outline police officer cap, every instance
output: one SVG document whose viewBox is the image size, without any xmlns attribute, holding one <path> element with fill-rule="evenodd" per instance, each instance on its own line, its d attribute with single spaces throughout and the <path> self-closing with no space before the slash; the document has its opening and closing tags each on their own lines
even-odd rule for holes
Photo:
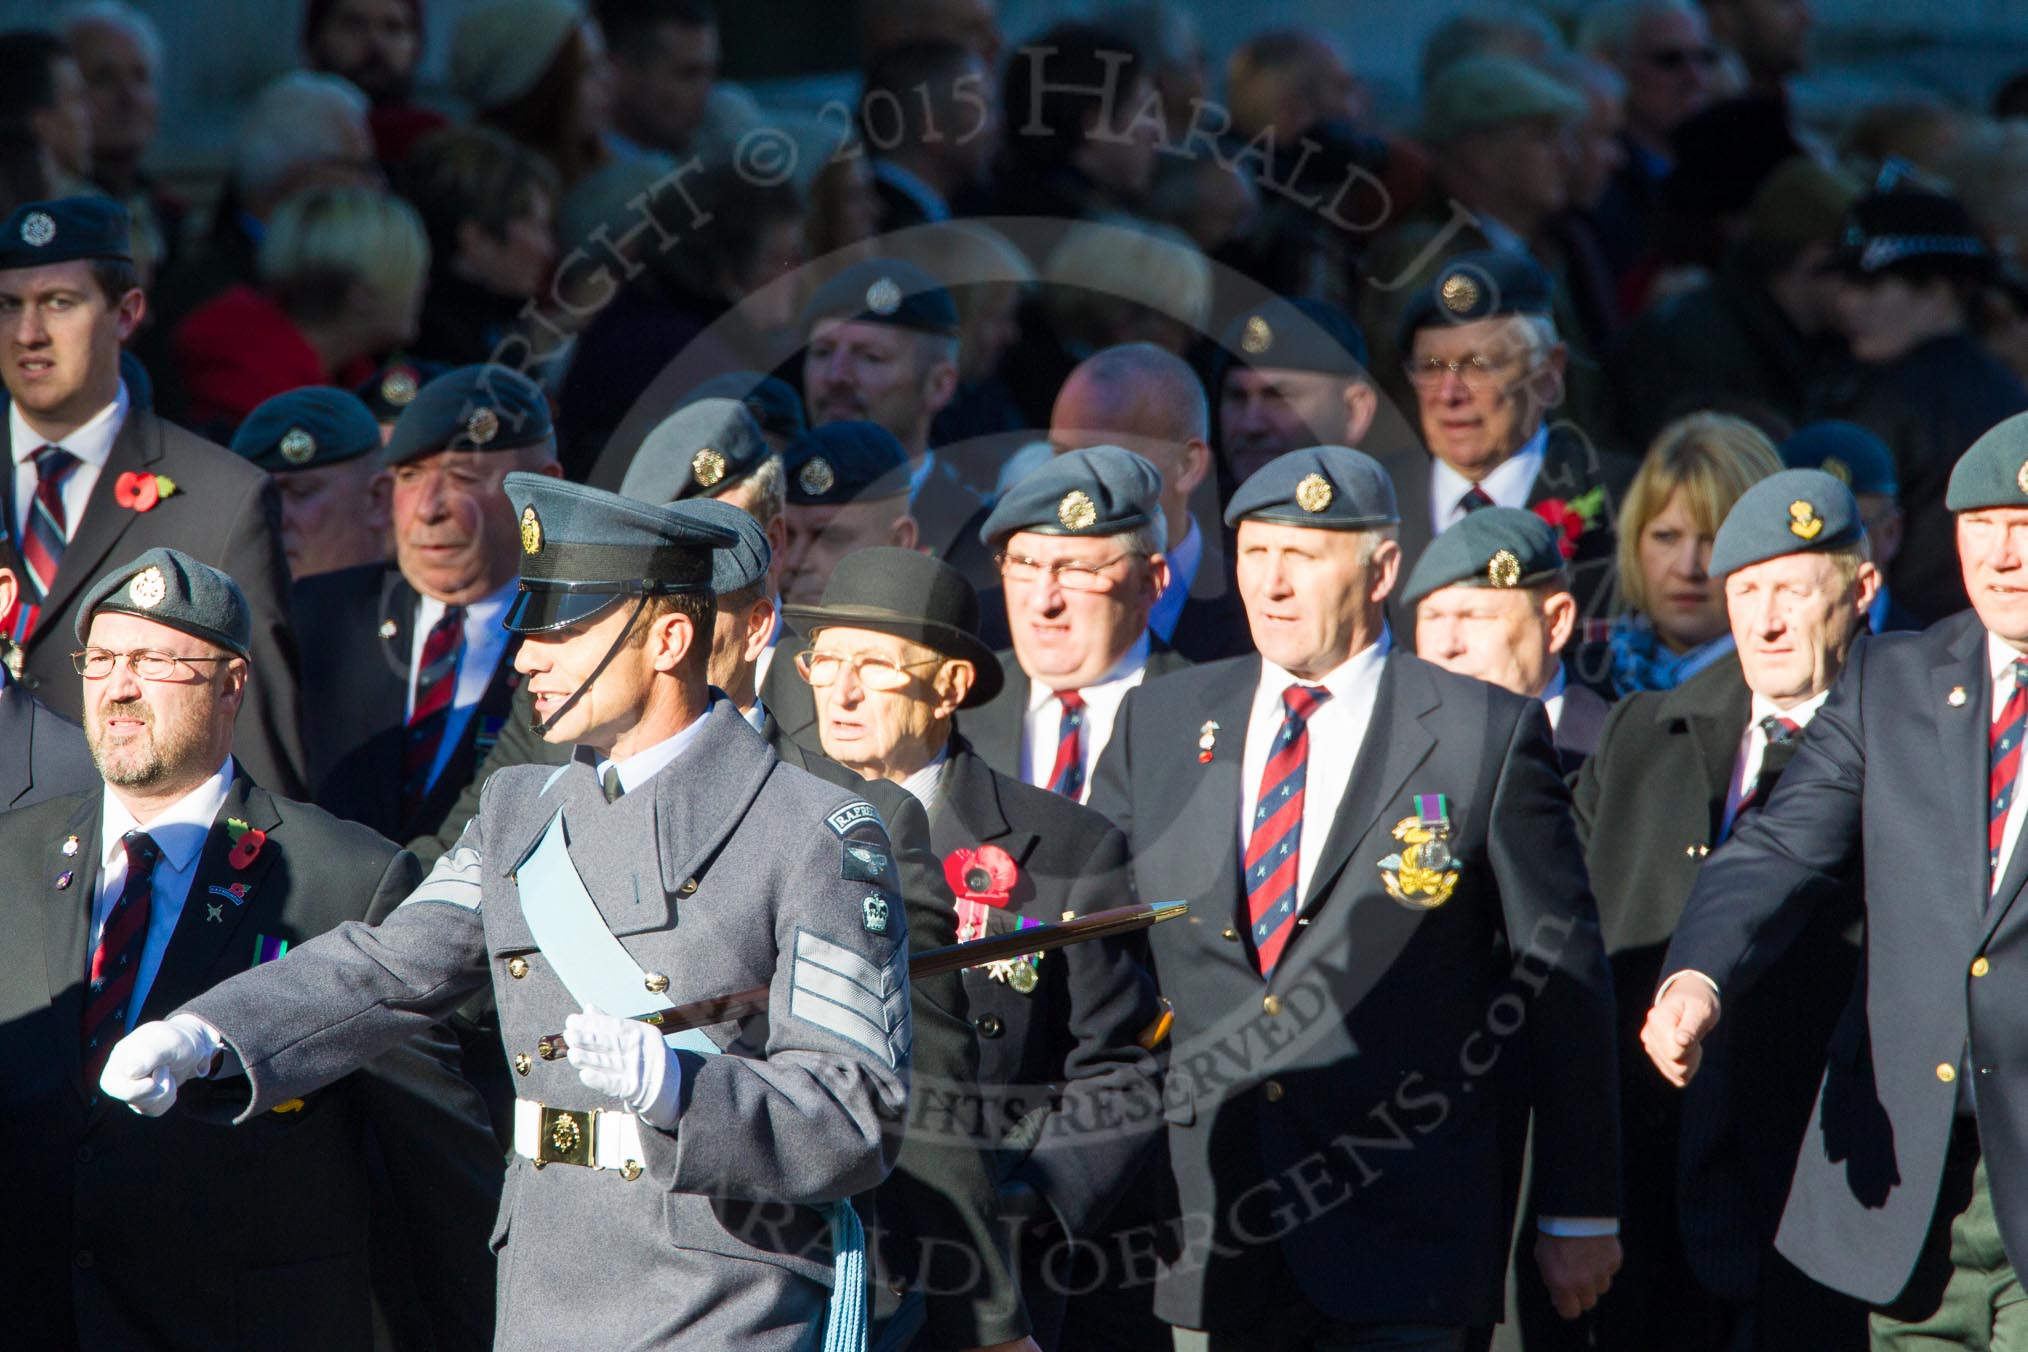
<svg viewBox="0 0 2028 1352">
<path fill-rule="evenodd" d="M 203 639 L 243 658 L 248 657 L 251 634 L 250 610 L 239 585 L 227 574 L 173 547 L 155 547 L 105 575 L 84 594 L 74 621 L 74 635 L 80 644 L 87 643 L 93 617 L 100 612 L 131 614 Z"/>
<path fill-rule="evenodd" d="M 1440 533 L 1425 550 L 1410 575 L 1402 599 L 1410 607 L 1432 592 L 1452 586 L 1510 589 L 1532 587 L 1551 581 L 1563 582 L 1567 578 L 1557 530 L 1534 512 L 1517 508 L 1491 507 L 1469 514 Z"/>
<path fill-rule="evenodd" d="M 1416 331 L 1440 323 L 1460 324 L 1507 315 L 1549 315 L 1552 308 L 1552 282 L 1546 271 L 1531 258 L 1500 251 L 1480 251 L 1461 255 L 1446 262 L 1429 282 L 1412 296 L 1398 324 L 1398 346 L 1404 354 L 1410 351 Z"/>
<path fill-rule="evenodd" d="M 1227 327 L 1219 341 L 1230 358 L 1257 368 L 1301 370 L 1351 378 L 1364 375 L 1369 359 L 1368 345 L 1358 325 L 1342 310 L 1327 302 L 1307 297 L 1289 298 L 1274 297 L 1240 314 Z"/>
<path fill-rule="evenodd" d="M 825 627 L 845 627 L 891 634 L 917 642 L 945 656 L 973 663 L 978 677 L 959 708 L 973 708 L 989 702 L 1002 688 L 1005 675 L 993 650 L 979 638 L 979 600 L 971 583 L 952 566 L 913 550 L 882 546 L 851 553 L 837 564 L 818 605 L 785 605 L 783 616 L 805 634 L 813 637 Z"/>
<path fill-rule="evenodd" d="M 832 505 L 907 495 L 910 486 L 907 455 L 895 437 L 880 425 L 862 420 L 829 423 L 813 429 L 791 445 L 784 455 L 788 502 L 797 505 Z"/>
<path fill-rule="evenodd" d="M 1891 451 L 1879 437 L 1865 428 L 1849 422 L 1830 420 L 1807 425 L 1790 436 L 1777 448 L 1785 467 L 1797 469 L 1820 469 L 1848 485 L 1855 494 L 1894 495 L 1898 494 L 1898 475 Z"/>
<path fill-rule="evenodd" d="M 1864 524 L 1852 491 L 1832 475 L 1817 469 L 1785 469 L 1755 483 L 1736 501 L 1715 536 L 1708 566 L 1709 574 L 1718 578 L 1747 566 L 1789 554 L 1851 547 L 1864 538 Z"/>
<path fill-rule="evenodd" d="M 1946 507 L 1953 512 L 2002 507 L 2028 507 L 2028 414 L 2017 414 L 1999 422 L 1975 441 L 1954 466 L 1947 486 Z"/>
<path fill-rule="evenodd" d="M 425 385 L 450 368 L 440 363 L 397 359 L 386 364 L 371 377 L 354 388 L 353 392 L 366 406 L 379 423 L 394 424 Z"/>
<path fill-rule="evenodd" d="M 752 475 L 773 453 L 745 404 L 730 398 L 711 398 L 684 405 L 655 426 L 645 437 L 624 475 L 620 490 L 623 495 L 656 505 L 710 495 L 729 489 Z"/>
<path fill-rule="evenodd" d="M 753 587 L 765 579 L 771 559 L 771 550 L 764 531 L 750 513 L 719 499 L 702 497 L 668 505 L 668 510 L 710 526 L 728 530 L 738 537 L 732 546 L 713 551 L 712 592 L 721 597 Z"/>
<path fill-rule="evenodd" d="M 1235 528 L 1245 520 L 1324 529 L 1359 530 L 1400 522 L 1393 485 L 1386 471 L 1371 456 L 1347 447 L 1327 445 L 1290 451 L 1268 462 L 1241 484 L 1234 494 L 1224 516 L 1225 524 Z"/>
<path fill-rule="evenodd" d="M 689 392 L 682 401 L 682 406 L 707 398 L 730 398 L 742 401 L 765 434 L 788 442 L 804 434 L 808 426 L 800 397 L 787 383 L 778 378 L 753 371 L 726 372 L 705 381 Z"/>
<path fill-rule="evenodd" d="M 269 398 L 252 411 L 233 436 L 230 449 L 262 469 L 276 474 L 346 462 L 381 448 L 380 426 L 366 406 L 353 393 L 324 386 L 307 386 Z"/>
<path fill-rule="evenodd" d="M 979 530 L 981 542 L 991 546 L 1018 532 L 1034 532 L 1048 535 L 1102 537 L 1135 530 L 1151 521 L 1158 509 L 1162 483 L 1160 472 L 1143 457 L 1114 445 L 1098 445 L 1056 456 L 1016 481 L 1001 498 Z"/>
<path fill-rule="evenodd" d="M 712 551 L 733 547 L 738 537 L 731 531 L 670 507 L 657 506 L 546 475 L 515 471 L 505 476 L 502 485 L 518 518 L 521 559 L 519 591 L 502 625 L 512 633 L 544 632 L 590 621 L 624 598 L 711 591 L 713 576 Z"/>
<path fill-rule="evenodd" d="M 1984 279 L 1992 269 L 1991 255 L 1965 207 L 1953 197 L 1903 186 L 1868 194 L 1856 200 L 1846 214 L 1833 264 L 1849 276 L 1866 277 L 1892 273 L 1917 278 L 1944 276 Z"/>
<path fill-rule="evenodd" d="M 923 269 L 898 259 L 872 258 L 847 267 L 817 289 L 803 309 L 801 327 L 805 333 L 818 319 L 844 319 L 887 324 L 943 336 L 955 336 L 959 331 L 957 311 L 949 292 Z"/>
<path fill-rule="evenodd" d="M 112 199 L 98 196 L 72 196 L 51 201 L 29 202 L 15 209 L 0 228 L 0 270 L 27 268 L 83 259 L 132 260 L 130 216 L 125 207 Z"/>
<path fill-rule="evenodd" d="M 444 450 L 467 451 L 501 451 L 553 443 L 554 435 L 547 400 L 540 387 L 526 376 L 498 364 L 477 364 L 453 369 L 422 386 L 398 420 L 380 459 L 383 466 L 391 467 Z"/>
</svg>

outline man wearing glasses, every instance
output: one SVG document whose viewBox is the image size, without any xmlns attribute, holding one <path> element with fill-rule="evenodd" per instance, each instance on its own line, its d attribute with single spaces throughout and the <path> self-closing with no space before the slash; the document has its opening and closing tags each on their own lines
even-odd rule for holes
<svg viewBox="0 0 2028 1352">
<path fill-rule="evenodd" d="M 1613 523 L 1619 500 L 1636 467 L 1631 459 L 1599 449 L 1567 422 L 1548 423 L 1559 402 L 1569 355 L 1551 315 L 1552 285 L 1549 275 L 1527 257 L 1490 251 L 1459 256 L 1444 266 L 1407 306 L 1398 334 L 1428 456 L 1407 452 L 1386 462 L 1400 499 L 1402 568 L 1409 573 L 1433 538 L 1471 513 L 1493 505 L 1532 509 L 1561 529 L 1581 618 L 1600 618 L 1611 597 L 1615 549 Z M 1412 642 L 1413 615 L 1397 607 L 1396 630 Z"/>
<path fill-rule="evenodd" d="M 1169 577 L 1161 475 L 1149 461 L 1117 446 L 1099 445 L 1061 455 L 1021 480 L 1004 496 L 982 527 L 982 539 L 996 551 L 1013 647 L 998 657 L 1008 679 L 1002 692 L 964 716 L 962 727 L 980 757 L 1003 774 L 1085 803 L 1091 774 L 1125 695 L 1147 677 L 1189 664 L 1149 632 L 1149 616 Z"/>
<path fill-rule="evenodd" d="M 102 784 L 0 817 L 0 867 L 13 882 L 0 909 L 0 942 L 16 957 L 0 980 L 0 1015 L 20 1052 L 0 1088 L 0 1146 L 13 1158 L 62 1163 L 15 1171 L 0 1259 L 23 1282 L 8 1310 L 9 1342 L 24 1347 L 220 1346 L 249 1339 L 260 1345 L 338 1348 L 370 1345 L 368 1217 L 382 1202 L 369 1188 L 369 1137 L 403 1203 L 393 1229 L 432 1237 L 429 1319 L 438 1347 L 483 1348 L 490 1339 L 494 1263 L 484 1245 L 499 1198 L 499 1167 L 477 1095 L 459 1078 L 449 1038 L 429 1028 L 329 1086 L 277 1105 L 233 1135 L 186 1117 L 149 1125 L 101 1095 L 99 1074 L 119 1037 L 232 975 L 403 895 L 420 880 L 416 860 L 362 828 L 269 793 L 228 750 L 251 683 L 251 607 L 232 578 L 177 550 L 156 547 L 107 574 L 86 592 L 73 626 L 88 741 Z M 164 1180 L 185 1180 L 172 1205 L 160 1205 Z"/>
</svg>

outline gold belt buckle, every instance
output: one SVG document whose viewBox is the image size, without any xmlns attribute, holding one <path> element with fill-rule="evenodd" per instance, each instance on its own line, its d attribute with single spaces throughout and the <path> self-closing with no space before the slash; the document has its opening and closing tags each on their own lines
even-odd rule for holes
<svg viewBox="0 0 2028 1352">
<path fill-rule="evenodd" d="M 534 1163 L 538 1168 L 551 1163 L 562 1163 L 586 1167 L 594 1165 L 594 1135 L 598 1110 L 574 1110 L 544 1106 L 541 1110 Z"/>
</svg>

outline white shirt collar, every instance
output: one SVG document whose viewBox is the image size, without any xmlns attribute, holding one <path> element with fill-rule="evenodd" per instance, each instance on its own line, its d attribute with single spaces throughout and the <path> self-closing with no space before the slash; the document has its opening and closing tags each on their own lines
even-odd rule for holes
<svg viewBox="0 0 2028 1352">
<path fill-rule="evenodd" d="M 1081 693 L 1106 687 L 1132 677 L 1143 668 L 1148 660 L 1150 641 L 1148 634 L 1144 631 L 1141 635 L 1112 667 L 1098 679 L 1078 688 Z M 1031 677 L 1027 709 L 1034 711 L 1056 699 L 1059 692 L 1038 679 Z"/>
<path fill-rule="evenodd" d="M 1802 727 L 1807 727 L 1816 712 L 1827 700 L 1830 693 L 1828 689 L 1786 710 L 1779 708 L 1776 704 L 1757 693 L 1752 694 L 1750 720 L 1756 728 L 1768 716 L 1784 718 Z"/>
<path fill-rule="evenodd" d="M 1305 680 L 1263 657 L 1260 690 L 1273 693 L 1277 701 L 1290 683 L 1325 687 L 1334 698 L 1340 698 L 1362 683 L 1377 679 L 1381 667 L 1392 648 L 1391 630 L 1385 626 L 1376 641 L 1347 658 L 1341 665 L 1315 680 Z"/>
<path fill-rule="evenodd" d="M 130 395 L 123 380 L 117 385 L 114 400 L 59 442 L 49 442 L 28 425 L 17 403 L 9 403 L 9 419 L 12 454 L 16 464 L 28 464 L 43 445 L 58 445 L 82 462 L 101 468 L 105 465 L 130 408 Z"/>
<path fill-rule="evenodd" d="M 1997 692 L 2004 682 L 2010 682 L 2012 678 L 2008 674 L 2008 667 L 2017 659 L 2028 658 L 2028 654 L 2018 650 L 1988 630 L 1988 662 L 1994 688 Z"/>
<path fill-rule="evenodd" d="M 1497 506 L 1523 508 L 1545 460 L 1548 431 L 1545 423 L 1509 457 L 1477 484 Z M 1438 534 L 1463 516 L 1458 503 L 1474 484 L 1440 458 L 1432 455 L 1430 481 L 1432 526 Z"/>
<path fill-rule="evenodd" d="M 763 733 L 768 716 L 768 712 L 761 700 L 757 696 L 751 707 L 743 712 L 743 716 L 749 725 L 758 733 Z"/>
<path fill-rule="evenodd" d="M 713 705 L 719 702 L 714 698 L 704 712 L 676 734 L 616 762 L 602 757 L 596 762 L 595 772 L 602 783 L 609 765 L 617 769 L 623 793 L 632 792 L 669 765 L 686 750 L 702 731 Z"/>
<path fill-rule="evenodd" d="M 945 745 L 929 763 L 906 777 L 902 782 L 902 788 L 923 804 L 926 810 L 930 807 L 937 792 L 943 769 L 948 760 L 949 746 L 948 740 Z"/>
<path fill-rule="evenodd" d="M 145 830 L 159 849 L 165 862 L 179 873 L 192 865 L 223 805 L 236 771 L 230 754 L 216 772 L 143 826 L 107 785 L 102 794 L 102 866 L 107 867 L 124 851 L 123 836 L 132 831 Z"/>
</svg>

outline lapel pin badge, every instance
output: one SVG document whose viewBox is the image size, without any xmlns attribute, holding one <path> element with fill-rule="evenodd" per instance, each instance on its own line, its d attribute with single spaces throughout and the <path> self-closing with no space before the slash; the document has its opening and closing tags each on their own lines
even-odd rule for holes
<svg viewBox="0 0 2028 1352">
<path fill-rule="evenodd" d="M 1951 708 L 1963 707 L 1967 701 L 1967 694 L 1964 686 L 1954 686 L 1950 691 L 1947 697 L 1947 703 Z"/>
<path fill-rule="evenodd" d="M 398 629 L 396 621 L 390 618 L 382 621 L 378 629 L 378 636 L 383 640 L 391 640 L 396 636 Z"/>
<path fill-rule="evenodd" d="M 1198 763 L 1208 763 L 1213 761 L 1216 737 L 1221 725 L 1215 720 L 1207 720 L 1201 725 L 1198 743 L 1199 750 Z"/>
<path fill-rule="evenodd" d="M 57 890 L 65 890 L 69 888 L 73 879 L 73 873 L 67 869 L 59 875 L 55 883 Z"/>
<path fill-rule="evenodd" d="M 223 903 L 206 903 L 207 922 L 214 923 L 223 923 Z"/>
<path fill-rule="evenodd" d="M 62 857 L 69 858 L 76 856 L 79 850 L 79 837 L 75 835 L 69 835 L 61 847 Z"/>
</svg>

